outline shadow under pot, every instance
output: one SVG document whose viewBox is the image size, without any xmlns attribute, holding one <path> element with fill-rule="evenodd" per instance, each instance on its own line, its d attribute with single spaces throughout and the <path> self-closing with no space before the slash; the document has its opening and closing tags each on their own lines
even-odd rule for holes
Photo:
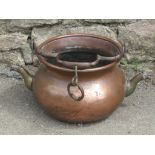
<svg viewBox="0 0 155 155">
<path fill-rule="evenodd" d="M 135 89 L 138 82 L 144 79 L 143 74 L 139 73 L 133 78 L 129 81 L 125 80 L 124 74 L 119 65 L 119 63 L 123 55 L 123 48 L 119 43 L 112 40 L 108 38 L 94 35 L 84 34 L 72 34 L 68 35 L 53 37 L 47 40 L 34 49 L 41 63 L 40 67 L 33 77 L 24 67 L 11 67 L 15 70 L 20 73 L 23 77 L 26 85 L 33 93 L 39 104 L 55 118 L 64 121 L 75 123 L 81 123 L 92 122 L 104 119 L 110 115 L 118 106 L 122 101 L 125 96 L 129 96 Z"/>
</svg>

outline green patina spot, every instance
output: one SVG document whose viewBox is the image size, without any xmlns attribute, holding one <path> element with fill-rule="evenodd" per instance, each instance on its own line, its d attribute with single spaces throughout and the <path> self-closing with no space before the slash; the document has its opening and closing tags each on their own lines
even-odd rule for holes
<svg viewBox="0 0 155 155">
<path fill-rule="evenodd" d="M 121 60 L 121 64 L 124 68 L 128 69 L 132 69 L 136 71 L 138 70 L 139 67 L 140 69 L 141 63 L 137 58 L 133 58 L 130 62 L 131 63 L 128 62 L 126 58 L 124 58 Z"/>
</svg>

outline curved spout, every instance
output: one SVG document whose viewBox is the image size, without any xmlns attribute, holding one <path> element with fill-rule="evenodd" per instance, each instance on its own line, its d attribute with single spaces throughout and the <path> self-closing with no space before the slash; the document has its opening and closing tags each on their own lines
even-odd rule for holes
<svg viewBox="0 0 155 155">
<path fill-rule="evenodd" d="M 13 66 L 15 65 L 11 66 L 10 70 L 12 71 L 12 70 L 17 72 L 20 73 L 24 80 L 25 84 L 26 87 L 30 90 L 32 90 L 33 74 L 32 76 L 23 66 Z"/>
<path fill-rule="evenodd" d="M 135 75 L 132 79 L 126 82 L 125 89 L 125 97 L 129 96 L 130 95 L 135 91 L 137 84 L 141 81 L 145 79 L 145 78 L 142 73 L 138 73 L 140 74 Z"/>
</svg>

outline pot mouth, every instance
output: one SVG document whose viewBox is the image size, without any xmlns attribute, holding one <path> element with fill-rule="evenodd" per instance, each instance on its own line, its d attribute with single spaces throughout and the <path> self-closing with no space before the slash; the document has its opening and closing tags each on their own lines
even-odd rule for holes
<svg viewBox="0 0 155 155">
<path fill-rule="evenodd" d="M 78 72 L 88 72 L 102 70 L 115 66 L 119 61 L 123 55 L 123 50 L 121 45 L 113 40 L 106 37 L 96 36 L 98 35 L 82 34 L 68 34 L 70 35 L 65 35 L 61 36 L 53 37 L 47 40 L 38 46 L 36 50 L 36 53 L 39 59 L 45 66 L 63 71 L 75 72 L 74 71 L 74 67 L 78 65 Z"/>
</svg>

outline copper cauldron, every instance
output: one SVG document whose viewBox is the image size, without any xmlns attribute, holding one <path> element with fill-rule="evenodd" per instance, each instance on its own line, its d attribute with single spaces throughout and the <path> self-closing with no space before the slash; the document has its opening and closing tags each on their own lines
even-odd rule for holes
<svg viewBox="0 0 155 155">
<path fill-rule="evenodd" d="M 99 36 L 84 34 L 70 34 L 72 35 L 67 35 L 55 37 L 51 38 L 44 42 L 42 44 L 35 48 L 35 51 L 41 63 L 41 64 L 36 74 L 33 76 L 23 67 L 11 67 L 23 76 L 26 87 L 33 91 L 35 97 L 40 105 L 44 108 L 54 117 L 60 120 L 69 122 L 80 123 L 90 122 L 100 120 L 105 118 L 109 116 L 118 106 L 122 101 L 125 96 L 128 96 L 135 90 L 137 83 L 145 78 L 143 74 L 138 74 L 133 78 L 129 81 L 125 81 L 124 74 L 119 65 L 119 62 L 123 55 L 123 47 L 118 43 L 108 38 Z"/>
</svg>

